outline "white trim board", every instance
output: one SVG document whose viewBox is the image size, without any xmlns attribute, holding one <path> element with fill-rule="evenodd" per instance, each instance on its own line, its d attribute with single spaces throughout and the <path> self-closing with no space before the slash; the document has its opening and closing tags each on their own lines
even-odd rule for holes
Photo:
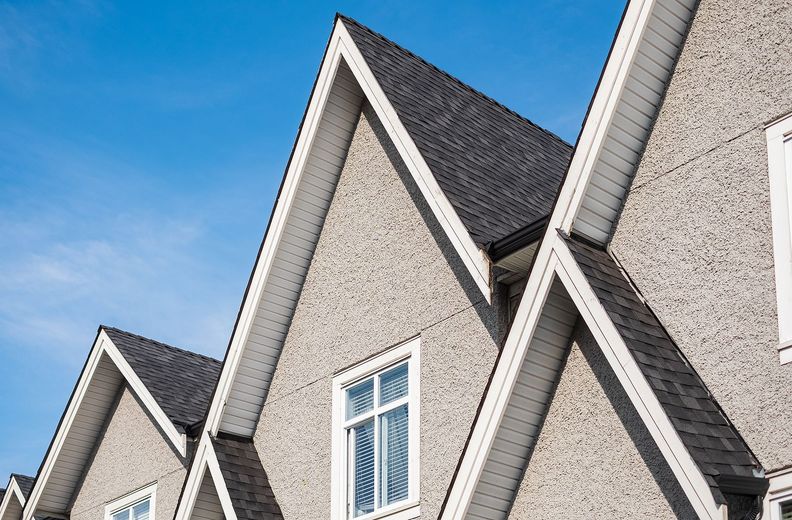
<svg viewBox="0 0 792 520">
<path fill-rule="evenodd" d="M 778 324 L 779 335 L 778 340 L 779 357 L 782 364 L 792 362 L 792 114 L 773 123 L 766 128 L 772 223 Z"/>
<path fill-rule="evenodd" d="M 420 502 L 419 498 L 420 476 L 420 337 L 416 337 L 334 375 L 332 383 L 331 488 L 331 520 L 348 520 L 348 472 L 349 468 L 347 448 L 345 418 L 345 406 L 344 391 L 359 381 L 382 372 L 405 361 L 409 361 L 408 396 L 405 401 L 409 406 L 408 428 L 409 447 L 408 498 L 394 505 L 376 510 L 372 513 L 357 517 L 363 520 L 371 520 L 386 517 L 390 520 L 409 520 L 420 516 Z"/>
<path fill-rule="evenodd" d="M 98 436 L 106 421 L 109 412 L 122 382 L 126 382 L 155 421 L 167 440 L 182 457 L 187 457 L 187 439 L 170 420 L 104 330 L 100 329 L 85 366 L 44 460 L 24 511 L 23 520 L 32 520 L 42 500 L 62 504 L 53 512 L 49 506 L 44 512 L 51 515 L 64 515 L 71 497 L 63 497 L 63 492 L 73 491 L 82 475 L 82 470 L 66 469 L 56 470 L 62 456 L 70 457 L 67 466 L 82 466 L 88 463 L 93 448 L 73 449 L 71 433 L 76 425 L 81 432 L 93 432 L 93 443 L 98 442 Z M 50 498 L 47 491 L 51 478 L 57 473 L 58 492 Z M 87 397 L 90 402 L 88 411 L 81 412 Z"/>
<path fill-rule="evenodd" d="M 0 520 L 19 520 L 16 518 L 6 518 L 6 513 L 9 507 L 11 507 L 11 500 L 16 499 L 19 509 L 23 510 L 26 500 L 15 477 L 12 476 L 6 489 L 2 501 L 0 501 Z"/>
<path fill-rule="evenodd" d="M 359 103 L 365 98 L 371 104 L 432 211 L 485 298 L 491 300 L 490 263 L 484 252 L 477 247 L 436 180 L 340 19 L 333 30 L 285 177 L 282 190 L 273 212 L 272 219 L 251 277 L 249 288 L 242 306 L 207 420 L 207 427 L 213 436 L 220 431 L 248 437 L 253 435 L 260 410 L 267 392 L 297 298 L 315 247 L 332 192 L 325 192 L 329 200 L 310 217 L 316 224 L 313 234 L 301 243 L 301 250 L 290 248 L 285 242 L 290 234 L 296 234 L 296 218 L 307 218 L 305 213 L 295 214 L 295 206 L 309 189 L 308 174 L 321 151 L 315 144 L 327 117 L 338 117 L 337 106 L 344 104 L 359 115 Z M 285 299 L 283 293 L 270 297 L 275 283 L 281 283 L 282 278 L 288 278 L 290 292 Z M 338 171 L 332 174 L 325 169 L 324 183 L 333 190 L 343 164 L 334 164 Z M 248 368 L 257 365 L 256 377 L 238 378 L 240 365 Z M 338 136 L 340 145 L 345 137 L 351 139 L 353 125 L 348 127 L 348 136 Z M 339 100 L 339 93 L 351 97 L 352 101 Z M 271 319 L 267 326 L 259 328 L 261 321 Z M 281 261 L 288 254 L 294 264 Z"/>
<path fill-rule="evenodd" d="M 185 483 L 183 492 L 178 505 L 174 520 L 189 520 L 192 516 L 207 470 L 214 486 L 226 520 L 238 520 L 227 488 L 225 483 L 213 445 L 208 433 L 204 432 L 197 447 L 195 456 Z"/>
<path fill-rule="evenodd" d="M 555 277 L 561 281 L 602 351 L 678 481 L 686 496 L 699 517 L 714 520 L 725 520 L 727 506 L 717 504 L 704 476 L 690 455 L 620 335 L 562 239 L 556 235 L 545 239 L 543 244 L 544 254 L 540 253 L 541 263 L 532 273 L 513 330 L 505 345 L 488 393 L 485 397 L 467 449 L 463 456 L 459 471 L 450 489 L 447 502 L 441 518 L 445 520 L 462 520 L 467 516 L 482 473 L 504 416 L 512 392 Z"/>
<path fill-rule="evenodd" d="M 156 497 L 157 483 L 155 482 L 112 501 L 105 506 L 104 520 L 112 520 L 112 515 L 121 511 L 129 508 L 144 500 L 148 499 L 150 504 L 149 513 L 149 520 L 156 520 Z"/>
</svg>

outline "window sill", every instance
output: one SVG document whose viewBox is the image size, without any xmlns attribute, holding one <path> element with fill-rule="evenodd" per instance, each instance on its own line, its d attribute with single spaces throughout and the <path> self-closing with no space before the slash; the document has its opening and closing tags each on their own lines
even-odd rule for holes
<svg viewBox="0 0 792 520">
<path fill-rule="evenodd" d="M 411 520 L 420 517 L 420 503 L 417 501 L 412 501 L 383 509 L 363 516 L 357 517 L 353 520 L 378 520 L 382 519 L 393 520 Z"/>
</svg>

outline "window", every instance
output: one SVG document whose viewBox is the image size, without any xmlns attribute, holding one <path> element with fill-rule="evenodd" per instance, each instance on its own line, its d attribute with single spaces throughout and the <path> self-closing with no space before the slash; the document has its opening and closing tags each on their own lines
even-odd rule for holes
<svg viewBox="0 0 792 520">
<path fill-rule="evenodd" d="M 401 520 L 419 517 L 418 501 L 419 339 L 414 339 L 336 376 L 333 382 L 333 519 L 338 520 L 366 520 L 385 517 Z"/>
<path fill-rule="evenodd" d="M 770 183 L 770 192 L 773 234 L 777 305 L 779 329 L 779 349 L 781 363 L 792 362 L 792 114 L 766 127 Z"/>
<path fill-rule="evenodd" d="M 107 505 L 105 509 L 105 520 L 154 520 L 154 511 L 156 488 L 156 484 L 153 484 L 118 499 Z"/>
<path fill-rule="evenodd" d="M 769 488 L 765 497 L 764 509 L 765 513 L 764 517 L 768 518 L 768 520 L 792 520 L 792 470 L 787 469 L 779 473 L 768 475 L 769 484 Z"/>
</svg>

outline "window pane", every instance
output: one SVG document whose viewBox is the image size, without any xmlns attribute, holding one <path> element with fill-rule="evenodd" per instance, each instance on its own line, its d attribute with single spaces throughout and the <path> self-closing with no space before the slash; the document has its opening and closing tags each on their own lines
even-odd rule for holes
<svg viewBox="0 0 792 520">
<path fill-rule="evenodd" d="M 131 520 L 148 520 L 150 515 L 150 500 L 146 500 L 136 505 L 132 509 L 132 516 Z"/>
<path fill-rule="evenodd" d="M 351 388 L 346 391 L 347 396 L 346 419 L 350 419 L 373 409 L 373 379 L 370 379 Z"/>
<path fill-rule="evenodd" d="M 408 469 L 409 457 L 408 406 L 404 404 L 380 416 L 381 437 L 380 454 L 381 459 L 380 466 L 380 501 L 382 507 L 408 498 Z"/>
<path fill-rule="evenodd" d="M 405 363 L 384 373 L 380 377 L 380 405 L 384 405 L 408 394 L 408 364 Z"/>
<path fill-rule="evenodd" d="M 115 520 L 129 520 L 129 513 L 130 513 L 129 509 L 125 509 L 125 510 L 120 511 L 112 515 L 112 519 Z"/>
<path fill-rule="evenodd" d="M 352 472 L 354 477 L 353 500 L 353 516 L 357 517 L 374 511 L 374 424 L 373 420 L 352 429 L 352 441 L 353 467 Z"/>
<path fill-rule="evenodd" d="M 782 503 L 780 507 L 781 511 L 781 520 L 792 520 L 792 501 L 787 501 L 789 502 Z"/>
</svg>

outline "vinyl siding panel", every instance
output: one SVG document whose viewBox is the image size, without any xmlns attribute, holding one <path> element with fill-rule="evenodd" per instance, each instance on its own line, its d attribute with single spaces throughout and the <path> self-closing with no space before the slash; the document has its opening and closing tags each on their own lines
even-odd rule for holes
<svg viewBox="0 0 792 520">
<path fill-rule="evenodd" d="M 281 349 L 323 226 L 360 112 L 364 96 L 347 66 L 342 62 L 329 95 L 295 194 L 293 204 L 283 230 L 283 237 L 275 254 L 249 335 L 246 339 L 239 367 L 235 376 L 220 426 L 220 430 L 237 435 L 252 436 L 274 372 Z"/>
<path fill-rule="evenodd" d="M 682 44 L 695 2 L 691 0 L 660 0 L 655 3 L 641 42 L 634 57 L 599 156 L 594 166 L 587 190 L 573 226 L 575 232 L 597 243 L 603 244 L 607 242 L 614 222 L 621 207 L 621 203 L 639 160 L 651 125 L 663 96 L 666 83 Z"/>
</svg>

